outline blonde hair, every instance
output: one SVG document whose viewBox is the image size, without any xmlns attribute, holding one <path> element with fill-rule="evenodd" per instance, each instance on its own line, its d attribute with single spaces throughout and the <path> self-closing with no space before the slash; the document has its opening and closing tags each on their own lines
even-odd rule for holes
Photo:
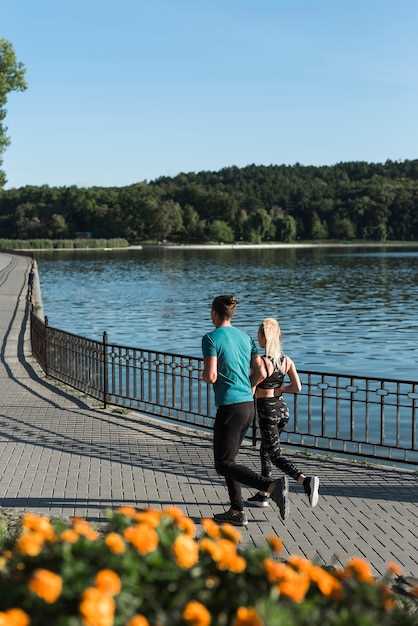
<svg viewBox="0 0 418 626">
<path fill-rule="evenodd" d="M 264 337 L 266 341 L 265 352 L 266 352 L 266 356 L 270 358 L 275 366 L 280 369 L 281 367 L 281 357 L 282 353 L 281 346 L 281 330 L 278 321 L 273 318 L 266 318 L 260 323 L 259 331 Z"/>
</svg>

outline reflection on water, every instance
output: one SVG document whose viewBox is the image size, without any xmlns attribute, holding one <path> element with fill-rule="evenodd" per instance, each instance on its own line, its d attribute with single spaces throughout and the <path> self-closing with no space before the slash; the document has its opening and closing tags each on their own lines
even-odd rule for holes
<svg viewBox="0 0 418 626">
<path fill-rule="evenodd" d="M 199 355 L 201 335 L 211 329 L 209 310 L 211 299 L 219 293 L 235 293 L 240 301 L 235 324 L 255 336 L 258 322 L 265 316 L 278 317 L 283 328 L 285 349 L 296 361 L 300 368 L 418 379 L 418 252 L 382 249 L 369 252 L 358 249 L 214 250 L 194 251 L 155 250 L 108 252 L 48 253 L 38 255 L 45 308 L 52 325 L 97 339 L 107 329 L 111 341 L 129 345 Z"/>
</svg>

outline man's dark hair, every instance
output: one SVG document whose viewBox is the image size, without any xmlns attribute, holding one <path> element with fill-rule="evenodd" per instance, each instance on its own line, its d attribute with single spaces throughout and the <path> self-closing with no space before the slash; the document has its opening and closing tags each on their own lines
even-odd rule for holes
<svg viewBox="0 0 418 626">
<path fill-rule="evenodd" d="M 212 303 L 212 308 L 221 320 L 229 319 L 228 320 L 232 318 L 235 312 L 236 307 L 238 302 L 234 295 L 221 295 L 216 297 L 215 297 Z"/>
</svg>

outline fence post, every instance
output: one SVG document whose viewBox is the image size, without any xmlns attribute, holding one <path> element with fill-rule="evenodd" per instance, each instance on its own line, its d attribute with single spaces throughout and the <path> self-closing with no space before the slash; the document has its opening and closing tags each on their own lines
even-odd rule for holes
<svg viewBox="0 0 418 626">
<path fill-rule="evenodd" d="M 252 427 L 252 443 L 253 447 L 256 447 L 257 439 L 257 406 L 255 398 L 254 399 L 254 415 Z"/>
<path fill-rule="evenodd" d="M 45 357 L 45 363 L 44 361 L 45 369 L 45 376 L 48 377 L 48 318 L 46 315 L 44 319 L 45 329 L 45 339 L 44 343 Z"/>
<path fill-rule="evenodd" d="M 103 336 L 103 402 L 104 408 L 107 408 L 108 380 L 108 372 L 107 349 L 107 341 L 108 337 L 106 331 L 104 331 Z"/>
</svg>

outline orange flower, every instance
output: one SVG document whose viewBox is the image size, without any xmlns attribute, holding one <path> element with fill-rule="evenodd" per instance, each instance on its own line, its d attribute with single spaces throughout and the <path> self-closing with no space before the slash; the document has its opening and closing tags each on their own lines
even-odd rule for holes
<svg viewBox="0 0 418 626">
<path fill-rule="evenodd" d="M 303 573 L 294 573 L 295 575 L 292 579 L 284 580 L 280 583 L 278 587 L 280 594 L 289 598 L 295 603 L 299 603 L 303 601 L 310 586 L 310 582 L 307 574 Z"/>
<path fill-rule="evenodd" d="M 224 536 L 228 539 L 232 541 L 237 544 L 241 541 L 241 534 L 235 527 L 230 524 L 226 523 L 225 523 L 221 525 L 221 531 Z"/>
<path fill-rule="evenodd" d="M 237 552 L 236 544 L 229 540 L 225 539 L 221 539 L 216 542 L 222 552 L 218 561 L 218 568 L 222 570 L 226 570 L 235 573 L 240 573 L 246 569 L 246 564 L 245 559 L 238 555 Z"/>
<path fill-rule="evenodd" d="M 186 606 L 183 611 L 182 616 L 185 621 L 192 626 L 209 626 L 211 623 L 211 616 L 209 612 L 205 606 L 201 603 L 197 601 L 190 601 Z"/>
<path fill-rule="evenodd" d="M 56 537 L 54 529 L 51 524 L 49 519 L 44 516 L 39 516 L 32 513 L 27 513 L 23 516 L 22 523 L 23 528 L 39 533 L 46 540 L 50 541 L 54 541 Z"/>
<path fill-rule="evenodd" d="M 335 577 L 319 566 L 313 566 L 313 564 L 309 573 L 311 580 L 316 584 L 321 593 L 325 596 L 335 596 L 339 594 L 342 588 L 341 583 Z"/>
<path fill-rule="evenodd" d="M 244 607 L 240 607 L 237 611 L 235 619 L 232 626 L 263 626 L 263 622 L 259 616 L 254 608 Z"/>
<path fill-rule="evenodd" d="M 138 523 L 142 523 L 147 524 L 153 528 L 157 528 L 160 523 L 161 516 L 160 512 L 153 510 L 144 511 L 136 512 L 134 516 L 134 520 Z"/>
<path fill-rule="evenodd" d="M 140 614 L 137 614 L 134 616 L 128 621 L 127 626 L 150 626 L 148 621 L 146 617 Z"/>
<path fill-rule="evenodd" d="M 73 530 L 82 536 L 89 540 L 94 541 L 98 539 L 99 535 L 91 526 L 88 521 L 78 518 L 73 518 L 72 521 Z"/>
<path fill-rule="evenodd" d="M 115 607 L 114 599 L 109 595 L 94 587 L 89 587 L 84 592 L 80 604 L 80 612 L 85 626 L 113 626 Z"/>
<path fill-rule="evenodd" d="M 174 506 L 169 506 L 165 508 L 164 508 L 162 512 L 163 515 L 169 517 L 175 521 L 176 522 L 178 522 L 186 517 L 185 516 L 184 512 L 178 507 Z"/>
<path fill-rule="evenodd" d="M 219 538 L 221 534 L 220 529 L 217 523 L 214 521 L 210 519 L 202 519 L 201 523 L 204 531 L 208 536 L 214 539 L 215 539 Z"/>
<path fill-rule="evenodd" d="M 221 557 L 221 549 L 217 543 L 211 539 L 207 538 L 202 538 L 199 543 L 199 549 L 203 552 L 209 554 L 213 561 L 218 561 Z"/>
<path fill-rule="evenodd" d="M 266 558 L 263 563 L 264 569 L 266 573 L 268 581 L 271 583 L 275 583 L 280 581 L 294 578 L 296 574 L 288 565 L 272 560 L 274 559 Z"/>
<path fill-rule="evenodd" d="M 418 597 L 418 586 L 415 586 L 412 590 L 412 594 L 416 597 Z"/>
<path fill-rule="evenodd" d="M 388 572 L 395 576 L 400 576 L 402 572 L 401 566 L 397 563 L 393 561 L 389 561 L 386 568 Z"/>
<path fill-rule="evenodd" d="M 275 535 L 270 535 L 266 538 L 270 546 L 271 550 L 275 553 L 279 553 L 284 549 L 284 545 L 281 539 Z"/>
<path fill-rule="evenodd" d="M 68 543 L 73 544 L 77 542 L 79 538 L 79 534 L 72 529 L 67 529 L 62 532 L 60 536 L 62 540 Z"/>
<path fill-rule="evenodd" d="M 368 562 L 364 561 L 363 559 L 354 557 L 348 561 L 346 568 L 350 573 L 354 573 L 358 580 L 362 582 L 371 583 L 375 580 L 374 579 L 371 568 Z"/>
<path fill-rule="evenodd" d="M 131 506 L 122 506 L 117 509 L 117 512 L 129 518 L 134 519 L 136 512 L 135 508 Z"/>
<path fill-rule="evenodd" d="M 188 536 L 192 538 L 194 538 L 196 534 L 196 527 L 194 523 L 190 518 L 184 517 L 183 518 L 177 521 L 177 525 L 179 529 L 180 529 Z"/>
<path fill-rule="evenodd" d="M 16 544 L 18 551 L 22 554 L 28 556 L 34 557 L 39 555 L 42 550 L 44 543 L 44 539 L 42 535 L 36 532 L 30 531 L 25 531 L 19 538 Z"/>
<path fill-rule="evenodd" d="M 125 543 L 122 537 L 118 533 L 112 532 L 106 536 L 105 541 L 106 545 L 112 553 L 117 554 L 121 554 L 125 552 L 126 548 Z"/>
<path fill-rule="evenodd" d="M 101 592 L 106 593 L 112 596 L 119 594 L 121 590 L 121 580 L 118 574 L 112 570 L 108 569 L 103 569 L 97 573 L 95 580 L 95 585 Z"/>
<path fill-rule="evenodd" d="M 62 580 L 60 576 L 46 569 L 37 569 L 33 574 L 28 585 L 30 590 L 49 604 L 53 603 L 60 597 L 62 590 Z"/>
<path fill-rule="evenodd" d="M 13 608 L 8 610 L 4 613 L 5 619 L 4 624 L 8 626 L 29 626 L 30 622 L 30 619 L 26 612 L 18 608 Z M 2 624 L 1 619 L 0 624 Z"/>
<path fill-rule="evenodd" d="M 198 545 L 192 538 L 185 535 L 179 535 L 175 540 L 172 548 L 175 559 L 178 566 L 183 569 L 191 569 L 198 561 L 199 556 L 198 551 Z"/>
<path fill-rule="evenodd" d="M 396 605 L 396 601 L 391 590 L 387 587 L 383 587 L 383 605 L 386 612 L 388 612 L 392 610 Z"/>
<path fill-rule="evenodd" d="M 300 571 L 309 574 L 314 566 L 309 560 L 303 557 L 296 555 L 292 555 L 287 559 L 287 563 L 291 565 Z"/>
<path fill-rule="evenodd" d="M 144 556 L 156 550 L 158 546 L 159 540 L 158 535 L 154 528 L 144 523 L 143 523 L 127 528 L 124 532 L 124 536 L 137 550 L 142 556 Z"/>
</svg>

